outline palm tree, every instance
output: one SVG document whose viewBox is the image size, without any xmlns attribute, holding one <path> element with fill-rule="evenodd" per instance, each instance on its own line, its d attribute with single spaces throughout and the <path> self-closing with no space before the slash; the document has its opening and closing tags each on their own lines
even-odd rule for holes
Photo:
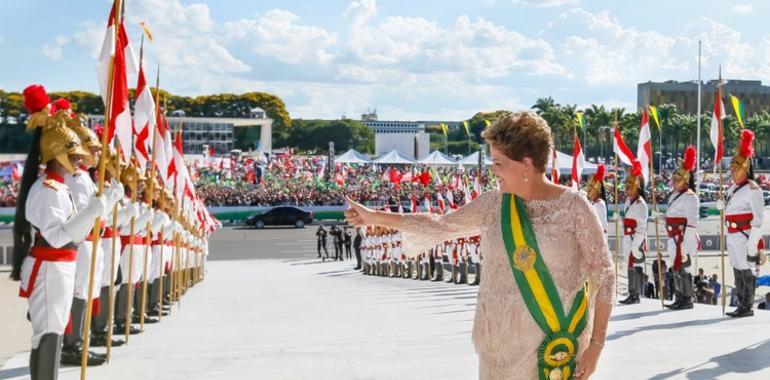
<svg viewBox="0 0 770 380">
<path fill-rule="evenodd" d="M 601 129 L 610 125 L 611 124 L 610 115 L 604 105 L 598 106 L 594 104 L 585 110 L 585 114 L 587 123 L 586 129 L 591 132 L 591 134 L 587 134 L 586 140 L 585 144 L 587 148 L 587 152 L 591 145 L 589 141 L 589 136 L 592 134 L 595 136 L 594 155 L 597 149 L 596 145 L 600 145 Z"/>
</svg>

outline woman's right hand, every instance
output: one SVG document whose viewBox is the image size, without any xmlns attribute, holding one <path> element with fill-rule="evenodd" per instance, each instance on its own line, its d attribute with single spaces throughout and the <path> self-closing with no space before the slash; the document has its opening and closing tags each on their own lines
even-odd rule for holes
<svg viewBox="0 0 770 380">
<path fill-rule="evenodd" d="M 345 212 L 345 216 L 346 220 L 351 226 L 356 227 L 363 227 L 369 225 L 373 225 L 373 221 L 374 211 L 367 208 L 359 203 L 354 201 L 346 196 L 347 204 L 348 202 L 349 208 Z"/>
</svg>

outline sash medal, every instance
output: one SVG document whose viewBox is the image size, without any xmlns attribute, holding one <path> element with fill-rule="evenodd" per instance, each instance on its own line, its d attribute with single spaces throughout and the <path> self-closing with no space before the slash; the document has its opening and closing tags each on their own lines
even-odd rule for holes
<svg viewBox="0 0 770 380">
<path fill-rule="evenodd" d="M 569 314 L 565 315 L 564 310 L 555 285 L 549 271 L 541 257 L 535 235 L 524 203 L 521 199 L 510 194 L 503 194 L 501 214 L 503 239 L 513 275 L 527 308 L 534 320 L 546 336 L 537 351 L 538 371 L 540 380 L 570 379 L 575 370 L 578 347 L 577 337 L 582 333 L 587 323 L 588 293 L 586 284 L 575 296 Z"/>
</svg>

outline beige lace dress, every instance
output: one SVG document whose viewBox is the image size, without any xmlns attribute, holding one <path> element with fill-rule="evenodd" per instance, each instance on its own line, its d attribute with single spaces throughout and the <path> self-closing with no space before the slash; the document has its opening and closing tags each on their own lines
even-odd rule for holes
<svg viewBox="0 0 770 380">
<path fill-rule="evenodd" d="M 481 234 L 481 243 L 483 280 L 480 285 L 472 335 L 475 348 L 479 356 L 479 379 L 537 379 L 537 349 L 545 335 L 536 324 L 526 308 L 512 274 L 501 235 L 500 214 L 502 195 L 499 191 L 490 191 L 453 213 L 441 216 L 434 214 L 404 215 L 402 229 L 405 252 L 414 255 L 426 251 L 442 241 L 477 234 Z M 542 256 L 556 285 L 563 305 L 569 308 L 576 293 L 588 280 L 590 302 L 587 327 L 578 339 L 580 353 L 588 347 L 593 327 L 593 312 L 596 302 L 612 304 L 614 284 L 614 265 L 600 223 L 584 194 L 573 190 L 566 190 L 559 197 L 548 200 L 533 200 L 526 203 Z"/>
</svg>

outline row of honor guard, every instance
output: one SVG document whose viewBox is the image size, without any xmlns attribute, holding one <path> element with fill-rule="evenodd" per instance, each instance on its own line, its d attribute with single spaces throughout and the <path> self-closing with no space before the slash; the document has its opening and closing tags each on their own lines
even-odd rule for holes
<svg viewBox="0 0 770 380">
<path fill-rule="evenodd" d="M 724 201 L 718 200 L 715 207 L 724 211 L 726 228 L 725 235 L 726 248 L 735 278 L 735 292 L 738 307 L 727 315 L 734 317 L 751 316 L 759 267 L 766 261 L 762 233 L 764 202 L 762 190 L 754 180 L 753 163 L 753 148 L 754 134 L 749 130 L 742 130 L 740 137 L 740 142 L 732 159 L 729 171 L 732 184 L 727 191 Z M 696 150 L 691 146 L 686 149 L 680 165 L 674 172 L 672 178 L 672 188 L 663 217 L 668 238 L 665 264 L 673 276 L 673 290 L 674 302 L 664 306 L 676 310 L 693 308 L 694 291 L 693 272 L 695 256 L 700 248 L 700 240 L 697 232 L 699 216 L 700 202 L 695 186 Z M 628 297 L 619 302 L 625 304 L 639 303 L 643 287 L 643 278 L 647 250 L 648 205 L 645 200 L 645 191 L 641 165 L 635 159 L 625 179 L 625 190 L 624 215 L 622 223 L 621 265 L 627 268 L 628 282 Z M 600 164 L 596 173 L 587 185 L 586 192 L 607 234 L 607 211 L 604 181 L 605 168 Z"/>
<path fill-rule="evenodd" d="M 481 280 L 481 264 L 480 239 L 478 235 L 445 242 L 424 253 L 410 258 L 403 250 L 402 237 L 399 231 L 378 227 L 369 226 L 365 231 L 361 246 L 362 260 L 362 270 L 364 274 L 391 277 L 400 277 L 418 280 L 444 281 L 458 284 L 479 285 Z M 469 279 L 473 275 L 473 282 Z"/>
<path fill-rule="evenodd" d="M 135 324 L 159 322 L 155 317 L 167 316 L 172 302 L 178 301 L 185 289 L 202 279 L 203 267 L 208 250 L 207 234 L 195 220 L 176 215 L 175 199 L 156 182 L 150 204 L 136 198 L 148 190 L 148 179 L 143 176 L 136 163 L 120 164 L 117 155 L 109 150 L 103 193 L 97 195 L 96 168 L 103 150 L 100 136 L 85 125 L 85 118 L 74 113 L 66 99 L 59 99 L 51 103 L 45 89 L 38 84 L 24 89 L 24 102 L 29 114 L 27 125 L 33 136 L 20 185 L 14 228 L 14 263 L 11 277 L 21 281 L 19 295 L 28 300 L 28 320 L 32 323 L 31 353 L 28 361 L 32 380 L 57 378 L 60 364 L 80 366 L 84 347 L 118 347 L 129 340 L 112 340 L 111 335 L 134 334 L 142 332 Z M 87 350 L 87 365 L 101 365 L 108 359 L 105 354 Z M 86 321 L 89 283 L 93 283 L 91 321 Z M 90 324 L 89 345 L 84 345 L 85 329 Z M 97 217 L 101 221 L 99 231 L 93 231 Z M 91 278 L 91 261 L 95 254 L 95 267 Z M 101 238 L 96 246 L 93 241 L 95 235 Z"/>
</svg>

